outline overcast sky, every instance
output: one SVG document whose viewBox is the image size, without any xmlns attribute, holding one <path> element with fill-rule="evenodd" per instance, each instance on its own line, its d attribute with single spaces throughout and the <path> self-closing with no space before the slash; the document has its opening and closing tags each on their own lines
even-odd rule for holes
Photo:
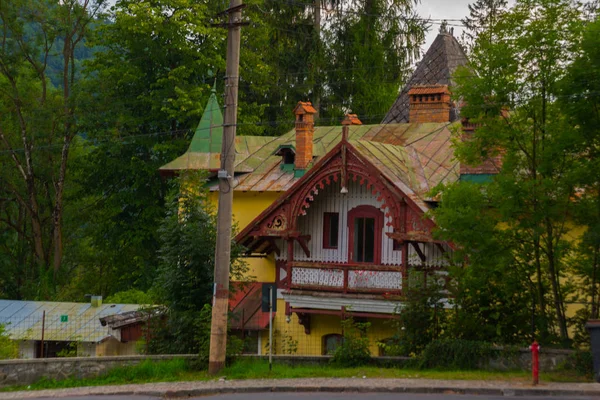
<svg viewBox="0 0 600 400">
<path fill-rule="evenodd" d="M 463 19 L 468 13 L 468 4 L 476 2 L 473 0 L 421 0 L 421 2 L 417 8 L 418 13 L 424 18 L 439 19 L 445 19 L 449 20 L 456 19 Z M 422 50 L 426 51 L 429 47 L 437 35 L 439 30 L 439 24 L 434 24 L 426 36 L 426 41 Z M 463 28 L 459 26 L 454 26 L 454 36 L 459 38 Z M 448 21 L 448 25 L 461 25 L 460 21 Z M 514 0 L 508 0 L 508 5 L 510 6 L 514 4 Z"/>
</svg>

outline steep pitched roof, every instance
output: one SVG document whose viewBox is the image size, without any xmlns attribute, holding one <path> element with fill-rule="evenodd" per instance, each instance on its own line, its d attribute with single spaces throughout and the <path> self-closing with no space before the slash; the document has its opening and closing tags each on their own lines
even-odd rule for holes
<svg viewBox="0 0 600 400">
<path fill-rule="evenodd" d="M 400 187 L 406 186 L 425 200 L 427 192 L 441 182 L 450 183 L 459 179 L 459 166 L 453 156 L 451 137 L 454 124 L 444 123 L 424 123 L 420 124 L 350 125 L 349 141 L 359 152 Z M 241 154 L 236 154 L 236 161 L 241 170 L 252 172 L 235 174 L 238 182 L 235 191 L 286 191 L 301 178 L 294 176 L 294 172 L 281 168 L 282 157 L 276 154 L 278 149 L 283 146 L 294 146 L 295 134 L 293 130 L 279 137 L 272 138 L 260 148 L 245 157 Z M 311 167 L 341 142 L 341 126 L 315 127 L 313 143 L 315 160 Z M 216 183 L 210 190 L 218 190 Z"/>
<path fill-rule="evenodd" d="M 215 171 L 220 168 L 220 162 L 223 132 L 223 116 L 218 102 L 216 96 L 216 90 L 214 86 L 200 121 L 195 131 L 189 147 L 185 153 L 181 156 L 161 167 L 160 171 L 164 173 L 175 172 L 183 170 L 202 170 Z M 239 159 L 244 159 L 273 139 L 268 137 L 259 137 L 242 136 L 236 137 L 235 144 Z M 253 170 L 239 166 L 239 162 L 236 162 L 235 172 L 250 172 Z"/>
<path fill-rule="evenodd" d="M 413 86 L 420 85 L 452 85 L 451 76 L 458 66 L 462 66 L 467 64 L 467 58 L 461 46 L 451 33 L 444 32 L 440 32 L 422 59 L 418 64 L 416 69 L 398 96 L 395 102 L 390 109 L 381 123 L 387 124 L 390 123 L 405 123 L 409 122 L 409 103 L 408 92 Z M 451 121 L 458 119 L 458 110 L 451 110 Z"/>
</svg>

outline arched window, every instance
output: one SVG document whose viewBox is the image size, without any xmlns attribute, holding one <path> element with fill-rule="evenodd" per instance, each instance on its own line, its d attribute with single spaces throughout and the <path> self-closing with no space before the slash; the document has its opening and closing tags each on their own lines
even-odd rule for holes
<svg viewBox="0 0 600 400">
<path fill-rule="evenodd" d="M 383 214 L 380 210 L 373 206 L 364 205 L 353 208 L 348 214 L 349 240 L 349 262 L 379 264 L 381 261 L 381 244 L 383 224 Z"/>
<path fill-rule="evenodd" d="M 327 334 L 322 337 L 322 355 L 329 355 L 333 354 L 338 347 L 342 344 L 343 340 L 343 336 L 340 334 Z"/>
</svg>

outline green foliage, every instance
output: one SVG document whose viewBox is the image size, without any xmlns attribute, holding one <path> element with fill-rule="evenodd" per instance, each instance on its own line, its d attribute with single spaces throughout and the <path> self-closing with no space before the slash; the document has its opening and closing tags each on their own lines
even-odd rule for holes
<svg viewBox="0 0 600 400">
<path fill-rule="evenodd" d="M 286 332 L 288 331 L 281 333 L 281 344 L 282 354 L 291 355 L 293 355 L 297 353 L 298 347 L 298 340 L 293 338 L 294 337 Z"/>
<path fill-rule="evenodd" d="M 147 293 L 137 289 L 131 289 L 115 293 L 107 297 L 104 301 L 105 303 L 126 304 L 136 304 L 149 305 L 154 303 L 153 298 L 151 293 Z"/>
<path fill-rule="evenodd" d="M 486 364 L 490 358 L 494 355 L 494 351 L 491 345 L 487 342 L 463 340 L 464 339 L 451 339 L 447 338 L 434 341 L 427 345 L 419 356 L 420 368 L 433 368 L 448 369 L 471 370 L 477 369 Z"/>
<path fill-rule="evenodd" d="M 586 156 L 577 158 L 574 176 L 577 187 L 577 194 L 574 198 L 575 207 L 573 215 L 576 222 L 587 228 L 569 264 L 572 268 L 568 271 L 578 277 L 580 283 L 572 297 L 573 301 L 586 303 L 586 310 L 574 319 L 576 331 L 576 342 L 588 344 L 587 333 L 584 328 L 585 320 L 579 317 L 584 316 L 597 320 L 600 316 L 600 183 L 597 172 L 600 167 L 600 106 L 600 98 L 597 94 L 600 89 L 600 18 L 597 12 L 595 19 L 586 26 L 578 56 L 569 67 L 566 75 L 560 84 L 560 104 L 570 124 L 576 127 L 572 133 L 578 151 Z"/>
<path fill-rule="evenodd" d="M 531 326 L 531 284 L 528 278 L 532 271 L 516 259 L 515 248 L 520 246 L 502 224 L 500 216 L 495 207 L 496 195 L 492 184 L 481 185 L 468 182 L 461 182 L 444 189 L 442 205 L 435 211 L 436 221 L 441 228 L 435 235 L 462 245 L 454 252 L 453 266 L 449 271 L 452 278 L 451 290 L 455 307 L 451 316 L 448 334 L 455 338 L 510 344 L 521 344 L 525 342 Z"/>
<path fill-rule="evenodd" d="M 173 181 L 172 191 L 167 203 L 167 214 L 159 230 L 161 245 L 159 256 L 159 270 L 153 289 L 156 293 L 158 302 L 168 307 L 168 318 L 152 330 L 149 344 L 150 353 L 174 354 L 185 353 L 198 353 L 206 347 L 207 336 L 198 334 L 209 330 L 210 312 L 209 304 L 212 302 L 214 261 L 216 242 L 216 218 L 212 206 L 207 197 L 207 190 L 203 188 L 204 175 L 190 173 L 185 176 Z M 240 259 L 241 248 L 233 242 L 232 249 L 231 279 L 237 281 L 247 280 L 247 265 Z"/>
<path fill-rule="evenodd" d="M 371 324 L 367 322 L 355 322 L 353 318 L 345 318 L 341 323 L 343 334 L 343 339 L 340 345 L 335 349 L 331 362 L 336 365 L 342 367 L 354 367 L 368 364 L 371 359 L 369 347 L 370 343 L 366 333 Z"/>
<path fill-rule="evenodd" d="M 18 344 L 10 338 L 10 335 L 6 331 L 4 324 L 0 324 L 0 360 L 18 358 L 19 355 Z"/>
<path fill-rule="evenodd" d="M 425 279 L 421 271 L 411 271 L 406 293 L 406 298 L 396 311 L 397 318 L 390 321 L 395 331 L 395 335 L 386 342 L 379 344 L 385 351 L 386 355 L 393 356 L 413 356 L 420 353 L 431 341 L 443 335 L 447 317 L 444 305 L 444 296 L 442 284 L 436 281 L 432 275 L 425 285 Z"/>
<path fill-rule="evenodd" d="M 567 371 L 575 371 L 579 375 L 591 380 L 594 376 L 593 361 L 593 354 L 589 351 L 585 351 L 579 350 L 568 356 L 570 357 L 566 360 L 563 364 L 558 366 L 558 370 Z"/>
<path fill-rule="evenodd" d="M 337 124 L 347 109 L 357 113 L 363 123 L 378 123 L 382 120 L 397 96 L 399 88 L 406 78 L 410 65 L 419 55 L 418 47 L 424 40 L 425 22 L 416 16 L 415 3 L 409 0 L 399 0 L 385 1 L 378 0 L 360 1 L 350 0 L 344 4 L 357 12 L 348 13 L 338 1 L 333 13 L 329 16 L 330 22 L 323 30 L 322 50 L 324 57 L 322 64 L 325 71 L 319 80 L 326 82 L 321 105 L 321 121 L 331 124 Z"/>
<path fill-rule="evenodd" d="M 579 4 L 569 0 L 523 0 L 490 21 L 483 33 L 477 37 L 471 50 L 469 67 L 457 70 L 454 95 L 466 103 L 460 114 L 479 127 L 465 140 L 456 139 L 456 154 L 461 163 L 477 165 L 491 157 L 500 168 L 500 172 L 493 181 L 478 188 L 463 181 L 441 191 L 443 205 L 434 212 L 440 227 L 439 235 L 461 247 L 462 260 L 468 260 L 469 267 L 464 271 L 454 271 L 458 285 L 458 326 L 474 334 L 465 337 L 496 342 L 517 343 L 529 332 L 545 343 L 570 344 L 564 303 L 573 289 L 573 284 L 564 278 L 573 249 L 569 229 L 575 210 L 574 194 L 578 186 L 576 175 L 578 160 L 582 153 L 576 142 L 577 125 L 568 121 L 557 101 L 565 69 L 580 48 L 581 34 L 585 21 Z M 526 315 L 530 319 L 534 310 L 535 333 L 531 331 Z M 469 213 L 464 217 L 459 215 L 464 209 Z M 503 164 L 496 163 L 501 156 Z"/>
<path fill-rule="evenodd" d="M 78 353 L 78 342 L 69 342 L 67 346 L 57 353 L 57 357 L 61 358 L 76 357 L 77 357 Z"/>
<path fill-rule="evenodd" d="M 2 296 L 17 298 L 49 298 L 58 292 L 55 286 L 65 274 L 64 255 L 74 228 L 67 216 L 77 213 L 68 200 L 72 191 L 70 171 L 72 161 L 79 152 L 82 113 L 79 102 L 88 94 L 80 90 L 81 76 L 77 57 L 87 38 L 94 14 L 102 9 L 102 1 L 77 2 L 16 0 L 0 3 L 0 57 L 2 64 L 0 71 L 0 109 L 3 115 L 0 127 L 0 216 L 0 265 L 9 265 L 0 278 Z M 53 85 L 59 75 L 60 85 Z"/>
<path fill-rule="evenodd" d="M 196 369 L 203 369 L 207 368 L 209 360 L 211 323 L 212 315 L 212 308 L 209 304 L 205 304 L 199 314 L 197 321 L 196 340 L 198 344 L 198 359 L 195 363 Z M 235 335 L 232 335 L 230 331 L 227 337 L 226 356 L 226 363 L 229 365 L 236 357 L 242 353 L 244 346 L 243 340 Z"/>
</svg>

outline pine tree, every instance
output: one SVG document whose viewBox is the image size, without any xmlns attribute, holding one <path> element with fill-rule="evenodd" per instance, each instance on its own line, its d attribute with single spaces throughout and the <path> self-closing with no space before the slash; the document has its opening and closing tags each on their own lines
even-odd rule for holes
<svg viewBox="0 0 600 400">
<path fill-rule="evenodd" d="M 465 27 L 461 39 L 463 47 L 468 51 L 473 47 L 475 39 L 484 32 L 490 32 L 490 28 L 498 21 L 503 12 L 507 11 L 507 0 L 477 0 L 473 3 L 468 5 L 469 15 L 460 21 Z"/>
</svg>

